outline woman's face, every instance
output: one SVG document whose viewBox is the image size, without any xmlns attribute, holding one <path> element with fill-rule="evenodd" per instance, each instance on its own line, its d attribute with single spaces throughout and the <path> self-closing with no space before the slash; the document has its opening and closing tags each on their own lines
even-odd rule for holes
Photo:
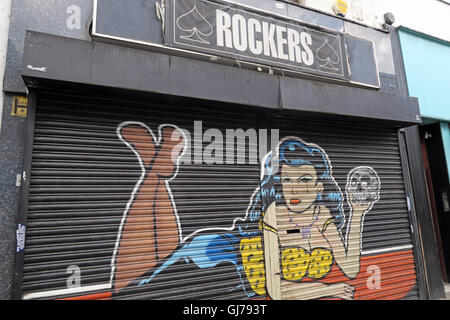
<svg viewBox="0 0 450 320">
<path fill-rule="evenodd" d="M 298 213 L 304 212 L 310 208 L 317 198 L 318 194 L 323 193 L 323 184 L 317 180 L 317 174 L 313 165 L 292 166 L 282 165 L 281 172 L 282 191 L 288 208 L 292 211 Z"/>
</svg>

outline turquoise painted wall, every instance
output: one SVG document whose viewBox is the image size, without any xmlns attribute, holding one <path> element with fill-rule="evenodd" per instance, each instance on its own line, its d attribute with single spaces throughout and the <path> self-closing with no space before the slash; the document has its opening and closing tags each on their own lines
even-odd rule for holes
<svg viewBox="0 0 450 320">
<path fill-rule="evenodd" d="M 441 121 L 450 122 L 450 43 L 445 42 L 404 28 L 399 28 L 399 33 L 401 45 L 410 95 L 419 99 L 422 116 L 426 118 L 436 119 Z"/>
<path fill-rule="evenodd" d="M 447 169 L 449 176 L 449 181 L 450 179 L 450 128 L 448 123 L 445 123 L 441 122 L 440 124 L 441 128 L 441 132 L 443 141 L 444 149 L 447 165 Z"/>
<path fill-rule="evenodd" d="M 405 67 L 406 76 L 410 95 L 418 98 L 422 116 L 426 120 L 438 120 L 440 123 L 444 149 L 450 180 L 450 130 L 449 126 L 450 118 L 450 43 L 404 28 L 399 28 L 399 35 Z"/>
</svg>

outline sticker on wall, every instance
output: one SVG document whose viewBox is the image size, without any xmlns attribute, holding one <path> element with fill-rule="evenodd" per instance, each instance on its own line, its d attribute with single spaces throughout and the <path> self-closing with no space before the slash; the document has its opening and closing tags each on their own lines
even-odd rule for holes
<svg viewBox="0 0 450 320">
<path fill-rule="evenodd" d="M 348 6 L 347 1 L 343 0 L 338 0 L 336 1 L 335 1 L 332 7 L 335 14 L 339 16 L 344 17 L 346 16 L 348 10 Z"/>
<path fill-rule="evenodd" d="M 27 97 L 21 96 L 14 96 L 13 101 L 11 116 L 13 116 L 25 118 L 27 117 L 27 113 L 28 101 Z"/>
<path fill-rule="evenodd" d="M 16 251 L 17 253 L 24 252 L 25 242 L 25 237 L 26 225 L 24 224 L 19 224 L 16 231 Z"/>
</svg>

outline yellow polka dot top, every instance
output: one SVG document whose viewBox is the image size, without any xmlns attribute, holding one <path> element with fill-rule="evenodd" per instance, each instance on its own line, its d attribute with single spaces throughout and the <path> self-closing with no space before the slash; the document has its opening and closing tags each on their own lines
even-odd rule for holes
<svg viewBox="0 0 450 320">
<path fill-rule="evenodd" d="M 282 274 L 285 279 L 291 281 L 299 281 L 306 277 L 314 279 L 323 279 L 331 270 L 333 262 L 333 256 L 330 250 L 322 248 L 316 248 L 309 252 L 308 252 L 302 248 L 289 248 L 282 251 L 281 258 Z"/>
<path fill-rule="evenodd" d="M 316 248 L 309 252 L 302 248 L 288 248 L 281 251 L 281 264 L 283 279 L 290 281 L 300 281 L 305 278 L 309 278 L 319 280 L 325 277 L 331 271 L 333 263 L 333 256 L 330 250 L 322 248 Z M 266 295 L 266 279 L 264 261 L 264 253 L 262 247 L 262 237 L 255 237 L 251 238 L 242 238 L 240 244 L 240 249 L 243 267 L 251 287 L 254 292 L 260 295 Z"/>
</svg>

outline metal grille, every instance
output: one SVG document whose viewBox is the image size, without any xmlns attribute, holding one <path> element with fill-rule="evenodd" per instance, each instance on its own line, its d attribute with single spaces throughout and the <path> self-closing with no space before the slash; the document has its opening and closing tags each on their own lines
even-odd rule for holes
<svg viewBox="0 0 450 320">
<path fill-rule="evenodd" d="M 255 109 L 237 108 L 214 108 L 208 103 L 185 105 L 159 104 L 155 101 L 131 100 L 102 97 L 83 97 L 44 92 L 39 98 L 36 120 L 24 263 L 23 293 L 24 299 L 57 298 L 96 299 L 266 299 L 262 222 L 268 197 L 260 192 L 261 172 L 259 163 L 249 163 L 249 157 L 241 164 L 194 163 L 199 150 L 206 151 L 212 142 L 201 139 L 208 129 L 215 128 L 225 137 L 226 129 L 258 129 Z M 362 240 L 361 277 L 354 280 L 354 286 L 364 288 L 355 291 L 355 298 L 417 298 L 410 230 L 398 145 L 394 129 L 333 121 L 332 124 L 311 119 L 289 117 L 272 119 L 271 128 L 281 128 L 281 137 L 292 136 L 320 146 L 326 153 L 332 166 L 332 175 L 341 190 L 345 190 L 348 173 L 357 166 L 370 166 L 377 172 L 381 182 L 380 199 L 366 215 Z M 171 161 L 177 143 L 166 142 L 177 128 L 184 129 L 180 139 L 187 142 L 179 168 Z M 316 290 L 294 290 L 292 294 L 286 293 L 293 282 L 283 280 L 281 286 L 282 297 L 287 299 L 319 297 Z M 281 213 L 278 218 L 280 239 L 300 236 L 283 225 Z M 366 271 L 372 266 L 378 266 L 381 273 L 381 289 L 377 289 L 377 268 L 374 274 Z M 203 132 L 197 137 L 194 126 L 196 121 L 202 121 Z M 344 200 L 343 212 L 349 214 L 349 204 Z M 248 141 L 237 148 L 248 149 L 252 144 Z M 351 281 L 337 277 L 330 282 Z"/>
<path fill-rule="evenodd" d="M 305 168 L 286 172 L 276 184 L 276 190 L 287 196 L 277 200 L 276 211 L 282 263 L 281 298 L 289 299 L 322 298 L 330 294 L 347 299 L 351 291 L 354 299 L 385 299 L 418 298 L 409 215 L 405 192 L 397 134 L 395 129 L 362 122 L 320 121 L 292 116 L 272 119 L 272 128 L 281 128 L 281 138 L 287 140 L 283 152 L 288 163 L 294 163 L 300 159 L 309 163 L 325 176 L 321 181 L 323 202 L 311 206 L 309 217 L 306 212 L 296 216 L 296 195 L 290 195 L 282 180 L 306 177 L 310 180 L 311 169 Z M 298 188 L 309 188 L 315 191 L 314 186 L 306 182 L 298 184 Z M 305 192 L 302 200 L 307 207 L 309 193 Z M 299 278 L 305 285 L 298 285 Z M 326 220 L 331 217 L 337 217 L 331 221 Z M 330 256 L 329 247 L 333 252 Z"/>
</svg>

